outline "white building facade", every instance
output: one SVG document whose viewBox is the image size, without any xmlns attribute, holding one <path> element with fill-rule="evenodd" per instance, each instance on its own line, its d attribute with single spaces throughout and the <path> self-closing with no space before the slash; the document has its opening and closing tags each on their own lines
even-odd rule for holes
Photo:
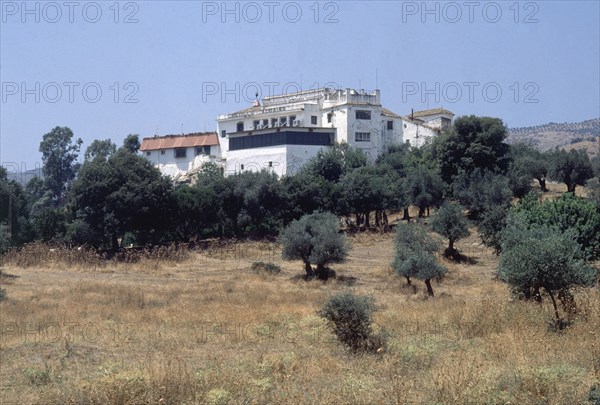
<svg viewBox="0 0 600 405">
<path fill-rule="evenodd" d="M 292 174 L 322 149 L 327 149 L 336 143 L 346 143 L 365 152 L 369 160 L 373 161 L 392 145 L 408 142 L 419 148 L 439 133 L 441 129 L 441 118 L 447 115 L 425 113 L 417 117 L 413 112 L 413 118 L 400 116 L 382 107 L 379 89 L 369 93 L 348 89 L 339 90 L 320 89 L 264 98 L 261 104 L 257 99 L 251 108 L 217 117 L 218 137 L 228 174 L 249 170 L 271 170 L 280 175 Z"/>
<path fill-rule="evenodd" d="M 206 162 L 219 162 L 221 157 L 221 150 L 216 133 L 210 132 L 208 133 L 195 133 L 183 135 L 175 135 L 157 136 L 143 139 L 140 147 L 140 151 L 144 157 L 158 167 L 162 174 L 175 178 L 192 171 L 197 170 Z"/>
</svg>

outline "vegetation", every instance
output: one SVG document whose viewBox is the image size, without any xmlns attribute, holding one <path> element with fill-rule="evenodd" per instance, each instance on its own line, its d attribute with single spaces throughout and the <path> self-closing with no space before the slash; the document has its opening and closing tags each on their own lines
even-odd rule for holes
<svg viewBox="0 0 600 405">
<path fill-rule="evenodd" d="M 325 318 L 339 341 L 355 352 L 374 351 L 381 350 L 380 342 L 374 335 L 372 328 L 372 315 L 375 310 L 373 299 L 370 297 L 356 296 L 350 292 L 346 292 L 332 296 L 322 307 L 318 312 L 319 316 Z"/>
<path fill-rule="evenodd" d="M 519 219 L 527 228 L 534 228 L 540 226 L 554 228 L 562 232 L 572 231 L 576 241 L 580 246 L 586 259 L 593 260 L 600 258 L 600 213 L 594 203 L 583 198 L 574 196 L 570 193 L 566 193 L 557 199 L 540 202 L 533 193 L 526 197 L 515 209 L 515 220 Z"/>
<path fill-rule="evenodd" d="M 565 183 L 567 187 L 567 192 L 574 193 L 577 185 L 581 186 L 585 185 L 586 181 L 590 179 L 594 176 L 593 168 L 588 156 L 584 151 L 574 150 L 567 152 L 563 150 L 557 150 L 552 154 L 551 159 L 550 178 Z"/>
<path fill-rule="evenodd" d="M 564 232 L 554 228 L 540 226 L 530 227 L 525 226 L 519 216 L 515 216 L 505 232 L 504 242 L 498 270 L 500 278 L 524 293 L 526 297 L 532 297 L 541 303 L 542 299 L 541 290 L 545 290 L 552 302 L 557 326 L 562 328 L 562 322 L 557 304 L 557 295 L 560 294 L 564 297 L 570 297 L 570 289 L 576 286 L 592 286 L 595 280 L 596 271 L 585 262 L 583 253 L 572 232 Z"/>
<path fill-rule="evenodd" d="M 430 224 L 433 231 L 448 239 L 448 247 L 445 253 L 449 256 L 455 253 L 454 243 L 458 240 L 469 236 L 469 224 L 463 213 L 463 207 L 457 204 L 450 202 L 445 202 L 432 218 Z"/>
<path fill-rule="evenodd" d="M 348 253 L 348 246 L 345 236 L 339 233 L 339 221 L 336 216 L 330 213 L 313 213 L 294 221 L 282 231 L 279 240 L 283 247 L 283 258 L 287 260 L 303 260 L 307 278 L 315 276 L 321 279 L 328 279 L 332 274 L 326 266 L 332 263 L 340 263 L 344 261 Z M 316 264 L 316 270 L 311 266 Z"/>
<path fill-rule="evenodd" d="M 441 280 L 447 271 L 445 267 L 439 264 L 436 259 L 434 254 L 439 248 L 438 243 L 427 234 L 425 229 L 421 225 L 413 223 L 399 224 L 396 234 L 395 256 L 392 265 L 393 270 L 400 276 L 405 277 L 409 285 L 412 277 L 424 281 L 429 296 L 434 296 L 431 280 L 434 279 Z"/>
</svg>

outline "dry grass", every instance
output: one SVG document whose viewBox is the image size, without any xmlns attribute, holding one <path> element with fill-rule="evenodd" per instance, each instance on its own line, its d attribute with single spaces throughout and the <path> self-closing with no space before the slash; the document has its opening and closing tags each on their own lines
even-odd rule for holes
<svg viewBox="0 0 600 405">
<path fill-rule="evenodd" d="M 24 268 L 13 265 L 5 266 L 2 284 L 9 297 L 0 303 L 1 325 L 0 404 L 97 404 L 378 403 L 472 403 L 567 404 L 584 403 L 590 386 L 600 383 L 600 291 L 583 289 L 577 296 L 581 311 L 572 327 L 559 334 L 548 331 L 549 308 L 510 300 L 507 287 L 493 278 L 498 259 L 473 236 L 458 243 L 458 248 L 474 260 L 470 263 L 447 263 L 450 270 L 446 281 L 434 286 L 437 298 L 427 299 L 419 282 L 416 293 L 389 270 L 394 235 L 363 233 L 353 236 L 349 262 L 334 267 L 340 280 L 303 282 L 294 277 L 304 272 L 301 262 L 282 262 L 279 247 L 268 243 L 243 243 L 213 246 L 179 260 L 68 267 L 55 262 Z M 375 317 L 377 331 L 384 329 L 389 338 L 388 351 L 380 355 L 353 356 L 336 342 L 315 312 L 331 293 L 350 288 L 356 293 L 374 296 L 379 307 Z M 282 266 L 280 274 L 254 273 L 250 265 L 258 260 Z"/>
</svg>

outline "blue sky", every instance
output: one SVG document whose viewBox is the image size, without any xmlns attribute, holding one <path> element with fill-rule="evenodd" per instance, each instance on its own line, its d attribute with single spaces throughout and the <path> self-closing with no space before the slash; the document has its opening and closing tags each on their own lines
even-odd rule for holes
<svg viewBox="0 0 600 405">
<path fill-rule="evenodd" d="M 30 169 L 42 163 L 38 149 L 42 136 L 56 126 L 69 126 L 84 142 L 82 152 L 93 140 L 110 138 L 119 145 L 129 132 L 148 136 L 216 129 L 215 116 L 247 107 L 257 90 L 262 96 L 327 85 L 370 90 L 380 88 L 384 106 L 398 113 L 442 106 L 460 115 L 472 114 L 500 117 L 511 127 L 590 119 L 600 116 L 600 1 L 483 2 L 359 1 L 264 1 L 252 2 L 154 1 L 40 2 L 0 1 L 0 75 L 2 90 L 0 118 L 0 161 L 8 168 Z"/>
</svg>

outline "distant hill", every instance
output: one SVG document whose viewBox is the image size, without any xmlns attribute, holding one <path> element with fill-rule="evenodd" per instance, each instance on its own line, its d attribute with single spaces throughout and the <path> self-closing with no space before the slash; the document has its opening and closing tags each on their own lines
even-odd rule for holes
<svg viewBox="0 0 600 405">
<path fill-rule="evenodd" d="M 594 119 L 572 123 L 557 123 L 551 122 L 546 124 L 530 127 L 510 128 L 509 133 L 508 142 L 513 143 L 522 141 L 531 143 L 541 150 L 549 150 L 558 147 L 568 150 L 573 149 L 585 149 L 591 157 L 598 155 L 600 140 L 600 118 Z"/>
</svg>

